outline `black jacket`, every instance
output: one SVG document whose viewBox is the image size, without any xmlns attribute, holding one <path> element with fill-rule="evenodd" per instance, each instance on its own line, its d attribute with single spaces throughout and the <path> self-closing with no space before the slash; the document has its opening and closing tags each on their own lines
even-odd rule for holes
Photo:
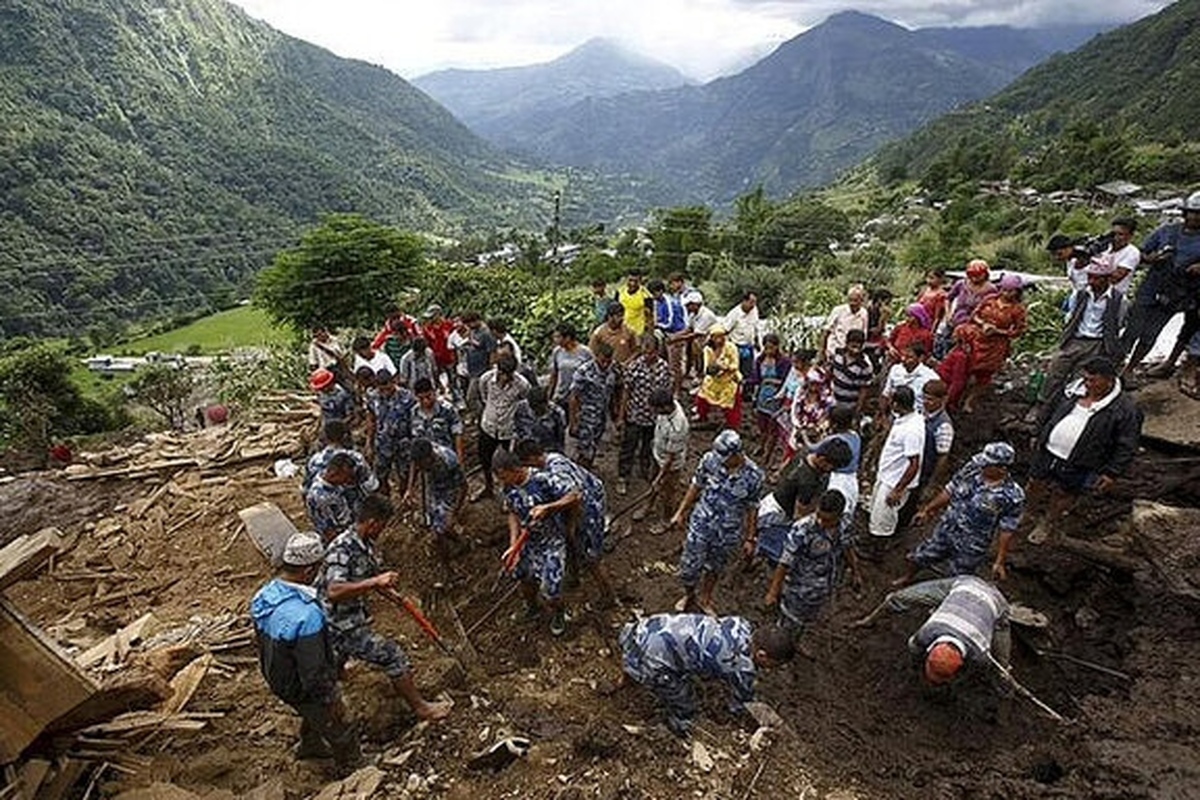
<svg viewBox="0 0 1200 800">
<path fill-rule="evenodd" d="M 1140 437 L 1143 415 L 1130 395 L 1123 390 L 1111 403 L 1093 415 L 1087 422 L 1067 462 L 1071 466 L 1107 476 L 1116 477 L 1124 473 L 1132 462 Z M 1037 452 L 1043 452 L 1053 428 L 1070 413 L 1078 398 L 1064 397 L 1040 431 Z"/>
<path fill-rule="evenodd" d="M 337 668 L 329 641 L 328 628 L 323 610 L 314 593 L 306 593 L 297 586 L 277 579 L 266 584 L 251 601 L 251 613 L 256 627 L 260 666 L 268 685 L 279 698 L 293 707 L 305 704 L 328 705 L 336 696 Z"/>
</svg>

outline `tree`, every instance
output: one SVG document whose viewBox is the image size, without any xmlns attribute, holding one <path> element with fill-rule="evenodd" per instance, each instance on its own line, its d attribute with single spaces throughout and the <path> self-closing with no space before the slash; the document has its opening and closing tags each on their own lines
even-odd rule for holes
<svg viewBox="0 0 1200 800">
<path fill-rule="evenodd" d="M 712 210 L 703 206 L 691 206 L 668 209 L 660 209 L 655 212 L 655 223 L 650 232 L 650 237 L 654 244 L 652 267 L 655 274 L 664 276 L 673 272 L 683 272 L 686 268 L 689 255 L 695 252 L 712 253 L 713 239 L 711 228 Z"/>
<path fill-rule="evenodd" d="M 180 367 L 167 364 L 152 364 L 143 369 L 135 380 L 131 382 L 130 387 L 139 402 L 160 416 L 174 429 L 183 429 L 186 418 L 188 402 L 195 387 L 194 377 L 189 369 L 185 366 Z"/>
<path fill-rule="evenodd" d="M 332 327 L 364 327 L 372 325 L 397 290 L 414 284 L 424 262 L 423 242 L 417 236 L 379 224 L 355 214 L 328 215 L 322 223 L 304 234 L 298 246 L 279 253 L 270 267 L 258 277 L 254 300 L 276 320 L 302 330 L 320 324 Z"/>
</svg>

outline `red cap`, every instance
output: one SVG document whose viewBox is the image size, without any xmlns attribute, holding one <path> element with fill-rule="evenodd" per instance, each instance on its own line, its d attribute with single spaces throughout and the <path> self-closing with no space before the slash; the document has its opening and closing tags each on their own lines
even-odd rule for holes
<svg viewBox="0 0 1200 800">
<path fill-rule="evenodd" d="M 312 390 L 317 391 L 323 390 L 329 386 L 334 382 L 335 378 L 334 374 L 329 369 L 321 368 L 314 371 L 310 376 L 309 385 Z"/>
</svg>

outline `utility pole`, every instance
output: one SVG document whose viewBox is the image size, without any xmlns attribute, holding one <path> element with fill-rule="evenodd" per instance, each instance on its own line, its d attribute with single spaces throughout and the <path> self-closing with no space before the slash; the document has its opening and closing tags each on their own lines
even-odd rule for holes
<svg viewBox="0 0 1200 800">
<path fill-rule="evenodd" d="M 552 286 L 552 301 L 557 305 L 557 294 L 560 268 L 559 259 L 560 226 L 561 216 L 561 190 L 556 190 L 554 197 L 554 209 L 553 222 L 551 230 L 551 240 L 552 250 L 551 254 Z"/>
</svg>

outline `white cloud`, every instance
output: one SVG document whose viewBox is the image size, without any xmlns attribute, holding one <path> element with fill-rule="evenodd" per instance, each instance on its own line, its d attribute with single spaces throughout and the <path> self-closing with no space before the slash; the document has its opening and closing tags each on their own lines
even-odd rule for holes
<svg viewBox="0 0 1200 800">
<path fill-rule="evenodd" d="M 752 52 L 761 53 L 836 12 L 850 8 L 882 16 L 908 26 L 1009 24 L 1024 25 L 1070 22 L 1129 21 L 1167 6 L 1168 0 L 863 0 L 857 3 L 840 0 L 432 0 L 428 2 L 397 2 L 393 0 L 232 0 L 250 13 L 284 32 L 328 48 L 339 54 L 383 65 L 408 78 L 445 67 L 483 68 L 549 61 L 596 35 L 616 38 L 695 77 L 707 80 Z"/>
</svg>

